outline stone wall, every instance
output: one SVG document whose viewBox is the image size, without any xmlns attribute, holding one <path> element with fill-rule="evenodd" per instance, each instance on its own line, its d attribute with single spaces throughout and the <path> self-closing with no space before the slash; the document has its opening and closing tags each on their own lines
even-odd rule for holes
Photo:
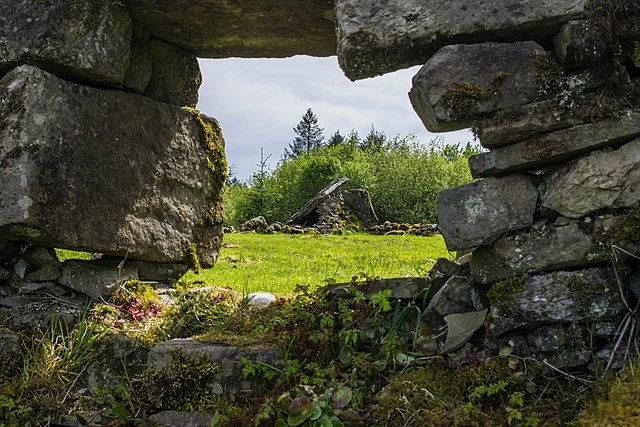
<svg viewBox="0 0 640 427">
<path fill-rule="evenodd" d="M 476 182 L 440 194 L 439 222 L 449 250 L 472 251 L 463 282 L 488 297 L 488 305 L 465 305 L 480 312 L 488 310 L 487 330 L 511 343 L 535 343 L 538 350 L 553 348 L 538 340 L 542 329 L 551 327 L 554 336 L 583 337 L 585 329 L 608 331 L 625 311 L 615 296 L 619 287 L 638 277 L 638 266 L 623 251 L 639 254 L 640 152 L 640 58 L 638 54 L 640 6 L 631 0 L 496 1 L 392 0 L 368 3 L 351 0 L 324 0 L 235 2 L 211 0 L 169 2 L 142 0 L 92 2 L 64 0 L 39 1 L 23 0 L 0 5 L 0 245 L 17 246 L 18 252 L 1 257 L 0 281 L 36 273 L 40 267 L 27 262 L 29 250 L 58 247 L 104 253 L 108 257 L 155 264 L 157 273 L 185 261 L 195 268 L 213 265 L 221 242 L 222 188 L 227 168 L 219 123 L 193 110 L 201 77 L 195 57 L 275 57 L 296 54 L 331 55 L 336 47 L 340 64 L 350 79 L 366 78 L 422 63 L 423 67 L 414 78 L 409 100 L 429 131 L 447 131 L 472 127 L 486 151 L 469 160 Z M 617 251 L 619 263 L 612 263 L 612 251 Z M 572 349 L 585 343 L 573 340 Z M 48 265 L 50 273 L 60 266 Z"/>
</svg>

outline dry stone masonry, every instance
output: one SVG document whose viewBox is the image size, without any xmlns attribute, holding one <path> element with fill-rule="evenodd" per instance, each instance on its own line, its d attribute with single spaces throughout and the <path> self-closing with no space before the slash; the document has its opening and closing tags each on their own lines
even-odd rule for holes
<svg viewBox="0 0 640 427">
<path fill-rule="evenodd" d="M 610 354 L 612 337 L 626 309 L 619 299 L 620 289 L 632 300 L 640 298 L 640 267 L 625 252 L 640 255 L 640 4 L 632 0 L 476 0 L 375 0 L 267 0 L 230 2 L 221 0 L 104 0 L 18 0 L 0 3 L 0 314 L 3 324 L 46 324 L 53 311 L 73 322 L 87 298 L 107 298 L 125 278 L 160 281 L 179 277 L 188 268 L 209 267 L 215 262 L 222 238 L 222 189 L 227 171 L 222 133 L 218 122 L 195 111 L 201 78 L 197 57 L 282 57 L 296 54 L 335 55 L 348 78 L 356 80 L 422 64 L 408 98 L 429 131 L 447 131 L 471 127 L 486 151 L 469 160 L 476 182 L 441 193 L 438 207 L 439 225 L 449 249 L 466 252 L 458 264 L 439 262 L 431 277 L 433 298 L 423 318 L 432 328 L 449 327 L 445 342 L 430 347 L 437 352 L 462 349 L 479 334 L 488 348 L 509 345 L 519 354 L 547 357 L 559 368 L 582 367 Z M 51 248 L 73 249 L 102 254 L 93 260 L 60 262 Z M 341 196 L 345 200 L 367 200 L 362 193 Z M 226 355 L 230 348 L 201 351 Z M 235 373 L 223 380 L 237 384 Z M 618 262 L 612 262 L 612 251 L 618 251 Z"/>
</svg>

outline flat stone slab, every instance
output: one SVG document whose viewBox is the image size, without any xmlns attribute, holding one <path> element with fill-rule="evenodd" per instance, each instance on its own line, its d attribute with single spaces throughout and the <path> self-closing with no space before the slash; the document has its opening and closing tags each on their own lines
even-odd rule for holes
<svg viewBox="0 0 640 427">
<path fill-rule="evenodd" d="M 491 322 L 489 328 L 495 335 L 501 335 L 507 332 L 518 330 L 530 330 L 547 324 L 586 321 L 593 322 L 611 319 L 622 313 L 625 309 L 619 293 L 613 272 L 606 268 L 593 268 L 577 271 L 557 271 L 553 273 L 531 276 L 526 279 L 512 279 L 508 282 L 496 284 L 489 293 L 491 304 Z"/>
<path fill-rule="evenodd" d="M 447 325 L 447 336 L 441 353 L 445 354 L 451 352 L 455 351 L 463 347 L 483 325 L 489 309 L 484 310 L 464 313 L 458 313 L 447 315 L 444 319 Z"/>
<path fill-rule="evenodd" d="M 512 175 L 507 177 L 487 179 L 440 192 L 438 200 L 438 220 L 447 248 L 451 251 L 477 247 L 493 242 L 503 234 L 507 232 L 527 227 L 533 223 L 533 216 L 537 205 L 538 193 L 536 188 L 527 177 L 519 175 Z"/>
<path fill-rule="evenodd" d="M 592 153 L 545 177 L 544 183 L 541 187 L 541 205 L 569 218 L 579 218 L 604 208 L 621 208 L 630 207 L 640 202 L 640 139 L 636 139 L 611 152 L 604 150 Z M 638 129 L 640 132 L 640 115 L 634 112 L 634 117 L 638 118 Z"/>
<path fill-rule="evenodd" d="M 513 41 L 533 40 L 548 45 L 564 24 L 583 15 L 586 9 L 587 0 L 541 0 L 534 2 L 525 2 L 518 0 L 480 0 L 470 3 L 465 0 L 390 0 L 373 4 L 355 0 L 337 0 L 336 7 L 338 46 L 338 57 L 345 74 L 352 80 L 366 78 L 424 63 L 439 49 L 447 45 L 480 43 L 499 39 Z"/>
<path fill-rule="evenodd" d="M 174 0 L 169 2 L 157 0 L 127 0 L 134 23 L 142 26 L 155 37 L 180 46 L 200 57 L 216 58 L 237 57 L 286 57 L 301 54 L 315 56 L 331 56 L 336 54 L 335 18 L 332 0 L 267 0 L 232 2 L 224 0 Z"/>
<path fill-rule="evenodd" d="M 69 260 L 64 263 L 62 270 L 62 274 L 58 281 L 61 284 L 89 296 L 94 299 L 105 299 L 113 295 L 119 288 L 125 282 L 129 280 L 138 280 L 138 267 L 125 263 L 122 268 L 119 268 L 118 263 L 114 261 L 111 265 L 93 261 Z"/>
<path fill-rule="evenodd" d="M 423 295 L 425 291 L 429 289 L 429 284 L 425 278 L 416 277 L 414 278 L 397 278 L 377 279 L 361 282 L 334 284 L 329 286 L 329 292 L 333 295 L 339 296 L 344 295 L 348 295 L 350 289 L 354 287 L 365 294 L 368 297 L 385 290 L 391 290 L 391 298 L 398 299 L 412 300 Z"/>
<path fill-rule="evenodd" d="M 409 96 L 414 109 L 428 130 L 432 132 L 442 132 L 462 129 L 470 127 L 474 119 L 502 110 L 508 109 L 533 102 L 539 94 L 536 85 L 539 67 L 536 61 L 539 55 L 544 55 L 544 48 L 533 42 L 501 43 L 462 44 L 447 46 L 439 50 L 421 69 L 413 78 L 413 83 Z"/>
<path fill-rule="evenodd" d="M 111 1 L 100 1 L 96 2 L 55 0 L 48 1 L 20 0 L 0 1 L 0 76 L 5 72 L 21 64 L 29 64 L 38 66 L 60 76 L 74 80 L 95 84 L 121 87 L 129 64 L 129 59 L 132 28 L 131 20 L 125 7 Z"/>
<path fill-rule="evenodd" d="M 204 357 L 209 361 L 220 364 L 220 372 L 214 375 L 212 390 L 217 394 L 228 392 L 233 392 L 252 389 L 251 383 L 243 379 L 243 365 L 241 359 L 243 357 L 255 362 L 260 362 L 274 365 L 282 356 L 281 349 L 266 347 L 240 348 L 222 344 L 201 342 L 194 339 L 175 339 L 157 345 L 150 350 L 147 365 L 154 370 L 161 371 L 164 366 L 172 362 L 172 351 L 179 351 L 185 356 L 200 359 Z"/>
<path fill-rule="evenodd" d="M 581 221 L 573 220 L 562 226 L 548 224 L 536 230 L 529 229 L 500 239 L 491 245 L 476 249 L 470 262 L 471 274 L 479 283 L 488 284 L 525 274 L 566 269 L 608 263 L 611 258 L 611 249 L 607 243 L 611 238 L 611 233 L 626 216 L 603 215 L 595 220 L 590 219 Z M 640 242 L 617 242 L 614 236 L 615 243 L 636 254 L 640 249 Z"/>
<path fill-rule="evenodd" d="M 500 175 L 513 172 L 536 170 L 552 165 L 568 161 L 586 153 L 605 147 L 617 145 L 630 140 L 640 135 L 640 113 L 629 113 L 621 117 L 590 124 L 582 125 L 536 137 L 527 141 L 494 149 L 487 153 L 482 153 L 469 158 L 469 164 L 472 176 L 477 178 Z"/>
<path fill-rule="evenodd" d="M 581 119 L 567 115 L 560 116 L 550 113 L 553 109 L 553 101 L 545 100 L 499 112 L 483 123 L 479 137 L 481 145 L 485 148 L 492 149 L 502 146 L 511 144 L 529 139 L 537 135 L 553 132 L 584 123 Z"/>
<path fill-rule="evenodd" d="M 217 122 L 183 109 L 154 101 L 139 95 L 78 85 L 62 80 L 35 67 L 21 65 L 0 79 L 0 235 L 9 240 L 21 240 L 47 247 L 65 248 L 158 262 L 182 262 L 187 251 L 195 250 L 203 267 L 213 265 L 221 243 L 221 189 L 227 173 L 222 139 Z M 205 129 L 208 122 L 213 127 Z"/>
</svg>

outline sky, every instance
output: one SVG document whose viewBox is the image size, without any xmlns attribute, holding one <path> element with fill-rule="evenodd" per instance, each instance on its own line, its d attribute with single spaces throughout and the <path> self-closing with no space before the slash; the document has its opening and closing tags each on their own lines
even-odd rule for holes
<svg viewBox="0 0 640 427">
<path fill-rule="evenodd" d="M 389 136 L 414 134 L 425 143 L 441 135 L 447 143 L 465 143 L 473 140 L 469 131 L 438 134 L 428 133 L 412 108 L 407 94 L 411 86 L 411 78 L 418 72 L 419 66 L 374 78 L 353 82 L 347 79 L 339 67 L 336 57 L 322 58 L 296 56 L 284 59 L 199 59 L 203 77 L 198 106 L 199 110 L 220 122 L 225 140 L 228 160 L 238 178 L 245 181 L 256 170 L 260 157 L 260 148 L 264 146 L 264 156 L 272 155 L 268 163 L 272 170 L 284 151 L 296 136 L 293 129 L 309 107 L 315 114 L 327 140 L 337 130 L 346 137 L 353 129 L 364 137 L 373 127 Z"/>
</svg>

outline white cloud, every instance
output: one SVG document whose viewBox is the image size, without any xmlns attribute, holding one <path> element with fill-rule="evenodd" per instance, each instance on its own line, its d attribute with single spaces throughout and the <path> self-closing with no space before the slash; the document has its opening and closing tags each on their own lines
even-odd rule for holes
<svg viewBox="0 0 640 427">
<path fill-rule="evenodd" d="M 260 147 L 264 147 L 265 155 L 272 153 L 272 167 L 295 135 L 292 129 L 300 120 L 307 108 L 312 108 L 327 138 L 338 129 L 344 136 L 353 129 L 362 135 L 368 133 L 372 126 L 390 136 L 413 133 L 426 142 L 437 136 L 426 131 L 410 104 L 407 94 L 411 86 L 411 80 L 418 68 L 403 70 L 383 76 L 356 82 L 349 81 L 342 73 L 335 58 L 317 58 L 298 56 L 285 59 L 238 59 L 200 60 L 203 78 L 198 108 L 206 114 L 215 117 L 220 121 L 227 144 L 227 155 L 239 178 L 245 179 L 255 170 L 259 157 Z M 442 134 L 447 142 L 453 143 L 470 141 L 473 137 L 466 131 Z"/>
</svg>

